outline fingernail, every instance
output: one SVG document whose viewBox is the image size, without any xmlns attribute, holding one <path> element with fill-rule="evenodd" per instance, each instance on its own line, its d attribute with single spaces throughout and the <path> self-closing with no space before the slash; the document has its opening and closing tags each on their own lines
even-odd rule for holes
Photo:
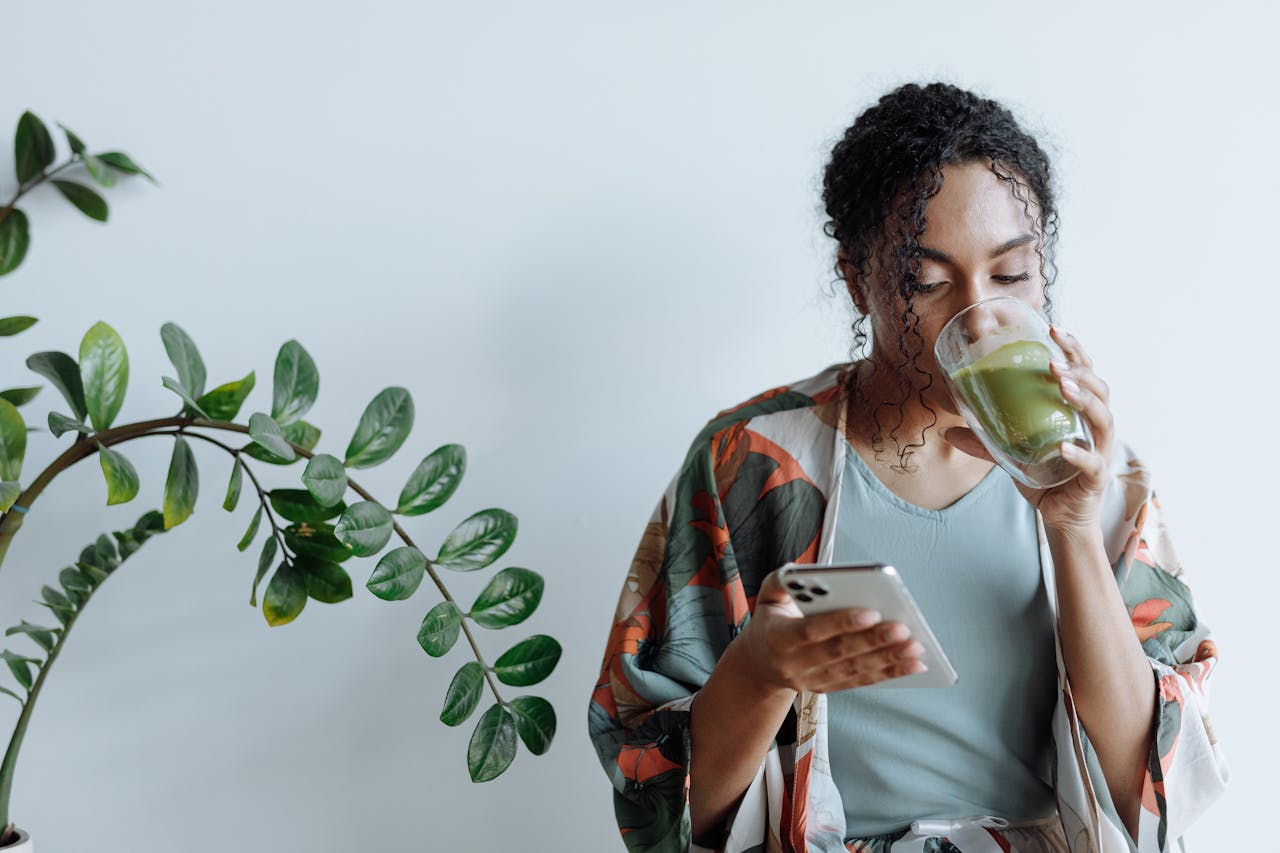
<svg viewBox="0 0 1280 853">
<path fill-rule="evenodd" d="M 1065 361 L 1054 359 L 1050 363 L 1053 368 L 1061 372 L 1065 372 L 1069 370 L 1069 364 Z"/>
<path fill-rule="evenodd" d="M 1078 384 L 1073 380 L 1064 376 L 1061 380 L 1061 385 L 1066 393 L 1071 396 L 1077 396 L 1080 390 Z"/>
<path fill-rule="evenodd" d="M 854 620 L 854 624 L 861 627 L 865 627 L 875 624 L 881 620 L 881 614 L 874 610 L 863 610 L 858 613 Z"/>
<path fill-rule="evenodd" d="M 919 656 L 923 651 L 923 646 L 917 642 L 913 641 L 907 646 L 897 651 L 896 656 L 900 659 L 904 659 L 910 657 Z"/>
<path fill-rule="evenodd" d="M 1071 457 L 1080 457 L 1084 452 L 1082 448 L 1075 444 L 1070 442 L 1063 442 L 1060 448 L 1060 450 L 1064 456 Z"/>
<path fill-rule="evenodd" d="M 909 635 L 909 629 L 904 625 L 898 624 L 884 632 L 883 637 L 885 641 L 901 640 L 906 639 Z"/>
</svg>

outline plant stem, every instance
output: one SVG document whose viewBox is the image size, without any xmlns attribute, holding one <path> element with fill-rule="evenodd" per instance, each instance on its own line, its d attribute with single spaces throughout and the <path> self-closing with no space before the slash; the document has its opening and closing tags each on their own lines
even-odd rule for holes
<svg viewBox="0 0 1280 853">
<path fill-rule="evenodd" d="M 19 199 L 25 194 L 60 172 L 78 163 L 78 156 L 73 155 L 71 159 L 49 172 L 44 172 L 37 178 L 25 186 L 20 185 L 14 196 L 0 210 L 0 222 L 4 219 L 12 210 Z"/>
<path fill-rule="evenodd" d="M 460 625 L 476 657 L 483 669 L 486 680 L 497 701 L 504 706 L 508 704 L 502 698 L 494 681 L 492 673 L 485 659 L 481 653 L 471 632 L 466 622 L 468 617 L 460 606 L 459 611 L 465 613 Z M 423 554 L 426 562 L 426 570 L 444 598 L 457 606 L 457 602 L 446 589 L 436 571 L 433 562 Z M 397 522 L 392 525 L 396 533 L 407 546 L 417 547 Z M 377 502 L 367 492 L 348 477 L 348 485 L 366 500 Z M 421 553 L 421 549 L 416 549 Z"/>
<path fill-rule="evenodd" d="M 149 435 L 182 434 L 200 439 L 220 447 L 240 460 L 240 451 L 210 437 L 187 430 L 193 427 L 248 434 L 248 427 L 233 422 L 196 420 L 181 415 L 115 427 L 78 440 L 51 463 L 20 495 L 15 504 L 28 509 L 58 473 L 97 452 L 97 444 L 109 446 Z M 22 526 L 26 514 L 12 510 L 0 517 L 0 566 L 13 537 Z M 497 701 L 504 706 L 508 704 L 502 697 L 485 658 L 480 651 L 466 620 L 465 612 L 461 627 L 477 660 L 483 668 L 486 680 Z M 288 553 L 261 485 L 249 465 L 241 462 L 258 492 L 283 554 Z M 444 585 L 431 560 L 424 555 L 428 574 L 445 600 L 458 604 Z M 347 478 L 349 487 L 367 501 L 378 502 L 353 479 Z M 417 548 L 413 541 L 397 522 L 392 528 L 405 545 Z M 315 454 L 290 442 L 296 454 L 309 459 Z"/>
<path fill-rule="evenodd" d="M 61 650 L 67 634 L 81 612 L 82 603 L 61 629 L 58 639 L 45 662 L 40 665 L 38 674 L 25 700 L 2 763 L 0 763 L 0 827 L 7 826 L 10 797 L 13 778 L 19 751 L 22 744 L 36 699 L 51 665 Z"/>
</svg>

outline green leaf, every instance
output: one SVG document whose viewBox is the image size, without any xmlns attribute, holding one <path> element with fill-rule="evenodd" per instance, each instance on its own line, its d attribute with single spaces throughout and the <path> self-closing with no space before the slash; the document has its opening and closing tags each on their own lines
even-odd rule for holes
<svg viewBox="0 0 1280 853">
<path fill-rule="evenodd" d="M 90 579 L 95 585 L 99 584 L 109 576 L 107 572 L 97 566 L 86 563 L 77 563 L 77 567 L 83 575 Z M 119 536 L 124 535 L 117 532 L 113 535 Z"/>
<path fill-rule="evenodd" d="M 46 602 L 37 602 L 50 610 L 62 625 L 67 625 L 75 615 L 75 611 L 68 607 L 55 605 Z"/>
<path fill-rule="evenodd" d="M 453 601 L 443 601 L 433 607 L 423 619 L 417 637 L 419 643 L 425 652 L 434 657 L 441 657 L 451 650 L 459 637 L 462 621 L 462 613 Z"/>
<path fill-rule="evenodd" d="M 550 674 L 558 662 L 562 651 L 560 644 L 552 637 L 545 635 L 535 635 L 519 643 L 503 654 L 495 663 L 493 670 L 502 683 L 514 686 L 529 686 L 540 682 Z"/>
<path fill-rule="evenodd" d="M 60 581 L 67 597 L 73 607 L 79 609 L 87 599 L 89 591 L 83 577 L 77 569 L 69 567 L 62 570 L 59 576 Z M 69 579 L 72 583 L 68 584 Z"/>
<path fill-rule="evenodd" d="M 473 571 L 492 564 L 508 550 L 514 541 L 517 530 L 517 518 L 505 510 L 493 508 L 475 513 L 455 528 L 446 538 L 441 547 L 436 563 L 454 571 Z"/>
<path fill-rule="evenodd" d="M 76 420 L 83 421 L 87 418 L 88 409 L 79 366 L 69 355 L 56 351 L 46 351 L 33 354 L 25 361 L 28 368 L 50 381 L 59 391 L 67 401 Z"/>
<path fill-rule="evenodd" d="M 303 610 L 308 596 L 307 579 L 300 569 L 292 563 L 284 562 L 277 570 L 268 584 L 264 596 L 263 610 L 268 624 L 273 627 L 291 622 Z"/>
<path fill-rule="evenodd" d="M 244 379 L 223 384 L 196 399 L 198 404 L 213 420 L 231 421 L 236 417 L 242 404 L 254 387 L 255 379 L 254 372 L 251 371 Z"/>
<path fill-rule="evenodd" d="M 46 652 L 51 652 L 56 641 L 56 630 L 49 628 L 32 624 L 23 620 L 20 625 L 6 629 L 5 636 L 21 633 L 28 635 L 34 641 Z"/>
<path fill-rule="evenodd" d="M 405 388 L 393 387 L 382 391 L 369 404 L 362 415 L 355 434 L 347 448 L 345 466 L 357 468 L 366 468 L 379 464 L 392 456 L 404 442 L 413 426 L 414 408 L 409 392 Z"/>
<path fill-rule="evenodd" d="M 40 664 L 40 659 L 18 655 L 7 649 L 0 653 L 0 658 L 4 659 L 16 679 L 21 686 L 28 690 L 32 688 L 33 678 L 29 664 Z"/>
<path fill-rule="evenodd" d="M 257 607 L 256 595 L 259 584 L 269 569 L 277 552 L 277 539 L 273 536 L 269 536 L 265 541 L 261 551 L 255 577 L 251 589 L 250 605 Z"/>
<path fill-rule="evenodd" d="M 556 729 L 556 719 L 554 709 L 548 701 L 540 697 L 532 696 L 521 696 L 512 700 L 508 705 L 515 718 L 517 730 L 521 739 L 534 755 L 542 755 L 548 750 Z"/>
<path fill-rule="evenodd" d="M 340 460 L 329 454 L 318 454 L 310 459 L 302 476 L 303 482 L 316 501 L 323 505 L 332 505 L 342 500 L 347 488 L 347 479 L 346 472 Z"/>
<path fill-rule="evenodd" d="M 48 423 L 50 430 L 56 438 L 69 431 L 77 431 L 87 435 L 93 432 L 92 428 L 82 423 L 60 413 L 51 411 L 48 416 Z"/>
<path fill-rule="evenodd" d="M 8 512 L 12 507 L 21 493 L 21 488 L 20 483 L 4 481 L 0 483 L 0 513 Z"/>
<path fill-rule="evenodd" d="M 516 752 L 516 726 L 514 718 L 510 711 L 500 704 L 495 704 L 487 710 L 478 723 L 469 743 L 467 760 L 472 781 L 477 783 L 491 780 L 502 774 L 511 764 Z"/>
<path fill-rule="evenodd" d="M 304 572 L 309 596 L 324 603 L 337 603 L 352 598 L 352 583 L 350 577 L 342 567 L 334 562 L 306 557 L 298 559 L 298 566 Z"/>
<path fill-rule="evenodd" d="M 59 573 L 59 581 L 70 598 L 78 595 L 86 597 L 93 589 L 96 583 L 77 568 L 73 567 L 66 567 Z M 76 602 L 77 606 L 85 600 L 82 598 Z"/>
<path fill-rule="evenodd" d="M 29 328 L 37 322 L 37 318 L 29 316 L 11 316 L 13 317 L 0 318 L 0 337 L 14 336 Z"/>
<path fill-rule="evenodd" d="M 441 447 L 423 459 L 411 475 L 399 497 L 397 512 L 407 516 L 416 516 L 432 511 L 445 503 L 455 492 L 465 471 L 466 461 L 465 448 L 458 444 L 449 444 Z"/>
<path fill-rule="evenodd" d="M 155 184 L 155 178 L 143 169 L 124 152 L 103 152 L 95 155 L 102 161 L 112 168 L 127 174 L 141 174 Z"/>
<path fill-rule="evenodd" d="M 0 481 L 19 481 L 22 469 L 27 441 L 27 431 L 25 422 L 15 406 L 6 400 L 0 400 Z"/>
<path fill-rule="evenodd" d="M 285 543 L 292 551 L 300 556 L 307 556 L 331 562 L 341 563 L 355 555 L 333 535 L 333 525 L 323 524 L 313 525 L 304 522 L 284 528 Z"/>
<path fill-rule="evenodd" d="M 179 381 L 165 375 L 162 379 L 162 385 L 177 394 L 183 401 L 186 405 L 187 409 L 196 415 L 207 420 L 212 420 L 190 393 L 185 389 Z"/>
<path fill-rule="evenodd" d="M 342 514 L 335 526 L 335 536 L 358 556 L 371 556 L 376 554 L 387 544 L 393 533 L 394 520 L 390 513 L 378 503 L 370 501 L 360 501 L 347 508 Z"/>
<path fill-rule="evenodd" d="M 129 502 L 139 493 L 139 477 L 135 468 L 122 454 L 98 443 L 100 462 L 108 488 L 107 506 Z"/>
<path fill-rule="evenodd" d="M 384 600 L 403 600 L 409 598 L 417 589 L 425 575 L 426 559 L 420 550 L 414 547 L 407 546 L 394 549 L 382 557 L 367 583 L 367 588 L 376 596 Z"/>
<path fill-rule="evenodd" d="M 125 396 L 129 374 L 129 362 L 124 342 L 112 327 L 99 321 L 86 334 L 81 343 L 80 350 L 79 369 L 90 421 L 96 430 L 104 430 L 109 428 L 120 410 Z"/>
<path fill-rule="evenodd" d="M 319 523 L 339 516 L 347 507 L 341 502 L 332 506 L 321 505 L 306 489 L 276 489 L 267 493 L 273 509 L 284 518 L 296 522 Z"/>
<path fill-rule="evenodd" d="M 317 398 L 319 378 L 315 363 L 302 346 L 295 340 L 290 340 L 281 347 L 275 364 L 273 401 L 271 415 L 282 426 L 294 422 L 311 409 Z"/>
<path fill-rule="evenodd" d="M 70 147 L 74 154 L 83 154 L 87 148 L 78 135 L 65 126 L 59 123 L 59 127 L 64 131 Z"/>
<path fill-rule="evenodd" d="M 29 220 L 22 210 L 16 208 L 0 219 L 0 276 L 6 275 L 20 266 L 28 250 L 30 242 L 29 227 Z"/>
<path fill-rule="evenodd" d="M 510 566 L 498 573 L 483 590 L 473 605 L 469 615 L 479 624 L 487 628 L 502 628 L 520 623 L 533 613 L 540 601 L 544 590 L 544 580 L 540 575 L 527 569 Z"/>
<path fill-rule="evenodd" d="M 477 706 L 483 690 L 484 671 L 476 661 L 470 661 L 462 666 L 452 679 L 446 694 L 444 705 L 439 719 L 448 726 L 455 726 L 461 724 L 471 715 Z"/>
<path fill-rule="evenodd" d="M 245 551 L 256 536 L 263 512 L 263 506 L 259 504 L 248 528 L 240 541 L 237 545 L 237 549 L 241 552 Z"/>
<path fill-rule="evenodd" d="M 72 602 L 61 592 L 48 585 L 44 585 L 41 590 L 43 602 L 58 607 L 68 608 L 74 610 Z"/>
<path fill-rule="evenodd" d="M 0 391 L 0 399 L 4 399 L 8 401 L 16 407 L 24 405 L 36 397 L 38 393 L 41 389 L 40 386 L 30 387 L 16 388 Z"/>
<path fill-rule="evenodd" d="M 198 471 L 194 457 L 187 442 L 180 436 L 175 436 L 175 442 L 165 486 L 163 506 L 164 524 L 166 530 L 173 528 L 187 519 L 193 511 L 198 493 Z"/>
<path fill-rule="evenodd" d="M 105 188 L 113 187 L 116 183 L 115 173 L 98 157 L 89 153 L 85 153 L 80 156 L 83 163 L 91 177 L 96 183 Z"/>
<path fill-rule="evenodd" d="M 318 428 L 308 422 L 299 420 L 282 427 L 282 432 L 285 439 L 291 443 L 305 450 L 311 451 L 318 442 L 321 432 Z M 243 448 L 243 452 L 251 457 L 270 464 L 283 465 L 289 465 L 301 458 L 297 455 L 287 459 L 276 455 L 256 444 L 251 443 Z"/>
<path fill-rule="evenodd" d="M 14 691 L 4 687 L 0 685 L 0 693 L 2 693 L 17 699 L 20 703 L 25 704 L 25 700 Z"/>
<path fill-rule="evenodd" d="M 178 381 L 191 396 L 198 398 L 204 393 L 206 381 L 206 368 L 196 345 L 189 335 L 180 326 L 168 321 L 161 328 L 162 341 L 167 354 L 178 375 Z"/>
<path fill-rule="evenodd" d="M 15 136 L 15 170 L 20 184 L 25 184 L 40 176 L 46 168 L 53 163 L 56 151 L 52 138 L 45 124 L 28 110 L 20 117 Z"/>
<path fill-rule="evenodd" d="M 67 200 L 88 217 L 97 221 L 104 222 L 108 221 L 109 210 L 106 200 L 94 190 L 87 186 L 73 181 L 54 179 L 50 181 Z"/>
<path fill-rule="evenodd" d="M 237 456 L 233 463 L 233 467 L 227 489 L 223 504 L 223 508 L 228 511 L 234 511 L 239 499 L 241 491 L 243 478 L 243 464 Z"/>
<path fill-rule="evenodd" d="M 249 423 L 249 433 L 255 443 L 277 456 L 289 460 L 293 460 L 297 454 L 286 440 L 280 427 L 270 416 L 259 412 L 250 416 Z"/>
</svg>

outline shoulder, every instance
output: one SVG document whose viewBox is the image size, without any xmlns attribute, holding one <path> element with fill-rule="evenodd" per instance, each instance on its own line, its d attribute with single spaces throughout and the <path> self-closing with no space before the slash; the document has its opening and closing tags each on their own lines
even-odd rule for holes
<svg viewBox="0 0 1280 853">
<path fill-rule="evenodd" d="M 785 429 L 790 425 L 813 419 L 831 420 L 831 412 L 842 392 L 840 380 L 848 364 L 838 363 L 827 367 L 817 373 L 795 381 L 763 390 L 744 400 L 721 410 L 708 420 L 698 436 L 698 441 L 704 441 L 729 431 L 746 427 L 757 428 Z"/>
</svg>

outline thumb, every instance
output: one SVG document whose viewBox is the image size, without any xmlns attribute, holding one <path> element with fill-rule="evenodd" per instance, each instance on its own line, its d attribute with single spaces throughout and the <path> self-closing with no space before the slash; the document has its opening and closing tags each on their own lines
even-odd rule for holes
<svg viewBox="0 0 1280 853">
<path fill-rule="evenodd" d="M 779 576 L 779 569 L 766 575 L 758 590 L 756 600 L 757 605 L 762 604 L 777 604 L 790 602 L 791 598 L 784 586 Z"/>
<path fill-rule="evenodd" d="M 972 430 L 965 427 L 953 427 L 943 432 L 943 437 L 948 443 L 969 455 L 989 461 L 996 462 Z"/>
</svg>

